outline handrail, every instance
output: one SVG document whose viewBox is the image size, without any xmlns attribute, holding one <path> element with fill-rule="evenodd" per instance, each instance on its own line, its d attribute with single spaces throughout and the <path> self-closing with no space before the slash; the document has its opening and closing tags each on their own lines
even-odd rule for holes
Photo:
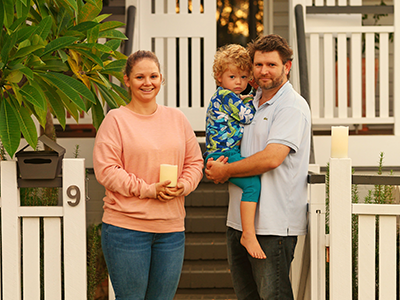
<svg viewBox="0 0 400 300">
<path fill-rule="evenodd" d="M 133 46 L 133 41 L 132 41 L 134 33 L 134 29 L 136 13 L 136 7 L 132 5 L 128 7 L 127 12 L 127 16 L 126 21 L 127 19 L 126 26 L 126 30 L 125 35 L 127 36 L 128 40 L 125 42 L 124 53 L 127 56 L 131 54 Z"/>
<path fill-rule="evenodd" d="M 373 5 L 371 6 L 306 6 L 306 14 L 394 14 L 394 5 Z"/>
<path fill-rule="evenodd" d="M 352 184 L 369 185 L 400 185 L 400 176 L 396 175 L 363 175 L 353 174 L 352 177 Z M 317 174 L 311 173 L 309 174 L 308 175 L 307 182 L 310 184 L 318 184 L 325 183 L 326 174 Z"/>
<path fill-rule="evenodd" d="M 298 51 L 299 68 L 300 86 L 300 91 L 302 96 L 307 102 L 311 108 L 310 102 L 309 85 L 308 66 L 306 50 L 306 40 L 305 31 L 303 10 L 303 6 L 299 4 L 295 7 L 296 28 Z M 311 164 L 315 164 L 315 158 L 313 138 L 311 134 L 311 141 L 309 163 Z"/>
</svg>

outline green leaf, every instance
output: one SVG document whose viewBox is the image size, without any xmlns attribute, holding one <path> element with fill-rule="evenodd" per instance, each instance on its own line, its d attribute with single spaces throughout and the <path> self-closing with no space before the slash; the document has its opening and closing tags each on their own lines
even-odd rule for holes
<svg viewBox="0 0 400 300">
<path fill-rule="evenodd" d="M 42 19 L 42 20 L 38 25 L 38 29 L 37 33 L 44 41 L 47 38 L 50 32 L 52 24 L 52 20 L 51 16 L 46 16 L 46 17 Z"/>
<path fill-rule="evenodd" d="M 77 1 L 75 0 L 59 0 L 60 2 L 65 4 L 65 6 L 70 6 L 74 11 L 78 11 Z"/>
<path fill-rule="evenodd" d="M 47 114 L 47 110 L 42 110 L 36 106 L 34 106 L 33 109 L 35 115 L 37 119 L 42 127 L 42 128 L 46 128 L 45 127 L 47 120 L 46 121 Z"/>
<path fill-rule="evenodd" d="M 101 28 L 98 26 L 94 28 L 93 28 L 87 32 L 87 37 L 88 43 L 97 43 L 99 36 L 99 32 L 100 32 L 99 28 Z"/>
<path fill-rule="evenodd" d="M 33 71 L 31 69 L 24 66 L 24 67 L 19 70 L 30 80 L 34 79 L 33 78 Z"/>
<path fill-rule="evenodd" d="M 46 110 L 47 106 L 46 101 L 36 88 L 31 85 L 24 85 L 20 91 L 25 100 L 29 102 L 35 106 L 40 108 L 42 110 Z"/>
<path fill-rule="evenodd" d="M 18 50 L 14 56 L 12 57 L 13 59 L 27 56 L 31 53 L 39 49 L 44 48 L 44 46 L 40 45 L 32 45 L 34 46 L 30 46 L 24 47 Z"/>
<path fill-rule="evenodd" d="M 86 98 L 93 103 L 95 101 L 93 95 L 87 87 L 82 83 L 76 79 L 62 74 L 54 73 L 49 73 L 42 77 L 45 81 L 55 87 L 72 101 L 76 105 L 82 110 L 86 109 L 85 105 L 81 97 L 81 95 Z"/>
<path fill-rule="evenodd" d="M 110 29 L 112 30 L 108 30 L 101 32 L 100 31 L 99 38 L 119 39 L 122 40 L 127 40 L 128 38 L 121 32 L 115 29 Z"/>
<path fill-rule="evenodd" d="M 119 107 L 118 106 L 112 95 L 110 90 L 109 90 L 101 84 L 96 84 L 97 87 L 103 100 L 108 104 L 111 109 Z"/>
<path fill-rule="evenodd" d="M 95 101 L 93 93 L 87 88 L 85 84 L 74 78 L 63 74 L 50 72 L 52 73 L 49 73 L 56 78 L 66 83 L 75 91 L 80 95 L 88 100 L 93 103 L 95 103 Z"/>
<path fill-rule="evenodd" d="M 99 100 L 96 95 L 96 102 L 92 107 L 91 109 L 92 119 L 93 126 L 98 130 L 104 118 L 104 111 L 102 106 Z"/>
<path fill-rule="evenodd" d="M 113 90 L 117 92 L 119 96 L 123 99 L 125 103 L 129 103 L 130 101 L 130 97 L 129 92 L 125 89 L 116 84 L 115 84 L 111 82 L 111 84 L 113 88 Z"/>
<path fill-rule="evenodd" d="M 87 22 L 83 22 L 75 26 L 68 28 L 68 31 L 78 31 L 80 32 L 89 30 L 97 26 L 100 26 L 100 24 L 96 22 L 90 21 L 85 21 Z"/>
<path fill-rule="evenodd" d="M 63 51 L 61 50 L 57 50 L 58 53 L 62 61 L 63 62 L 65 63 L 68 59 L 68 55 Z"/>
<path fill-rule="evenodd" d="M 10 156 L 12 158 L 17 150 L 20 143 L 20 132 L 19 125 L 15 110 L 13 108 L 5 99 L 0 99 L 1 104 L 0 111 L 0 138 L 4 147 L 6 151 Z"/>
<path fill-rule="evenodd" d="M 103 67 L 103 61 L 97 56 L 90 51 L 82 50 L 84 49 L 74 48 L 72 45 L 70 48 L 75 50 L 75 51 L 80 53 L 85 57 L 89 59 L 98 65 L 102 67 Z"/>
<path fill-rule="evenodd" d="M 28 13 L 30 8 L 28 4 L 27 6 L 26 0 L 21 0 L 16 2 L 16 6 L 17 18 L 26 18 L 26 17 Z"/>
<path fill-rule="evenodd" d="M 104 45 L 105 45 L 109 47 L 113 50 L 116 51 L 121 45 L 122 41 L 120 40 L 111 40 L 107 41 Z"/>
<path fill-rule="evenodd" d="M 61 37 L 51 41 L 45 48 L 43 53 L 40 55 L 41 57 L 47 54 L 66 47 L 71 45 L 79 39 L 75 37 L 64 36 L 66 37 Z"/>
<path fill-rule="evenodd" d="M 92 51 L 94 49 L 104 53 L 111 54 L 114 52 L 111 48 L 105 45 L 97 43 L 79 43 L 81 44 L 76 44 L 71 46 L 70 48 L 73 49 L 83 49 L 88 51 Z"/>
<path fill-rule="evenodd" d="M 35 70 L 42 70 L 58 72 L 66 72 L 70 69 L 69 68 L 66 63 L 62 62 L 59 58 L 55 57 L 50 57 L 50 59 L 47 59 L 43 61 L 45 64 L 46 65 L 41 65 L 35 68 Z"/>
<path fill-rule="evenodd" d="M 114 51 L 114 55 L 111 55 L 117 60 L 121 60 L 121 59 L 126 61 L 127 60 L 127 56 L 124 54 L 118 51 Z"/>
<path fill-rule="evenodd" d="M 95 21 L 99 23 L 100 23 L 104 20 L 113 15 L 111 14 L 102 14 L 93 19 L 93 21 Z"/>
<path fill-rule="evenodd" d="M 22 133 L 27 142 L 35 149 L 37 144 L 38 139 L 36 126 L 33 120 L 32 119 L 30 112 L 25 107 L 21 106 L 16 112 L 16 114 L 20 128 L 20 130 Z"/>
<path fill-rule="evenodd" d="M 119 59 L 121 60 L 116 60 L 111 62 L 105 66 L 104 70 L 107 71 L 119 72 L 123 72 L 124 68 L 126 64 L 126 59 Z"/>
<path fill-rule="evenodd" d="M 6 63 L 8 61 L 11 50 L 15 45 L 17 37 L 17 34 L 12 34 L 11 36 L 9 35 L 5 35 L 4 38 L 4 43 L 0 53 L 1 59 L 3 63 Z"/>
<path fill-rule="evenodd" d="M 9 28 L 13 22 L 14 18 L 14 1 L 12 0 L 2 0 L 4 9 L 4 26 L 5 24 L 6 28 Z"/>
<path fill-rule="evenodd" d="M 65 107 L 64 106 L 59 95 L 57 93 L 55 89 L 47 84 L 47 83 L 41 80 L 39 80 L 39 84 L 41 88 L 44 93 L 47 100 L 50 105 L 53 114 L 58 120 L 63 129 L 65 129 L 66 121 Z"/>
<path fill-rule="evenodd" d="M 72 102 L 70 100 L 67 96 L 59 91 L 57 92 L 60 98 L 64 106 L 68 112 L 75 120 L 77 123 L 79 120 L 79 111 L 77 110 L 77 106 Z"/>
<path fill-rule="evenodd" d="M 6 77 L 6 81 L 10 82 L 11 83 L 18 83 L 22 80 L 23 76 L 23 73 L 19 70 L 13 70 L 15 71 L 11 71 L 9 75 Z"/>
<path fill-rule="evenodd" d="M 0 1 L 0 28 L 3 28 L 4 22 L 4 18 L 5 14 L 3 1 Z M 2 36 L 3 30 L 1 30 L 0 33 L 0 41 L 2 40 Z"/>
<path fill-rule="evenodd" d="M 125 26 L 125 24 L 121 22 L 115 21 L 109 21 L 100 24 L 100 32 L 105 31 L 112 29 L 123 27 Z"/>
<path fill-rule="evenodd" d="M 11 26 L 9 27 L 9 31 L 15 32 L 21 25 L 21 24 L 25 24 L 26 20 L 26 18 L 20 17 L 19 18 L 15 20 Z"/>
<path fill-rule="evenodd" d="M 94 18 L 98 16 L 102 9 L 102 2 L 101 0 L 99 1 L 87 1 L 80 11 L 78 17 L 78 23 L 80 23 L 93 20 Z"/>
<path fill-rule="evenodd" d="M 111 85 L 108 79 L 99 72 L 97 70 L 96 72 L 98 76 L 104 84 L 104 85 L 107 89 L 111 90 Z"/>
</svg>

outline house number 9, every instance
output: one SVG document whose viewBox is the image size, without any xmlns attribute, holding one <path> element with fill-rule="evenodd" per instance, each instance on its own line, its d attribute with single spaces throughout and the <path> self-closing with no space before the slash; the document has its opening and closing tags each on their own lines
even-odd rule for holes
<svg viewBox="0 0 400 300">
<path fill-rule="evenodd" d="M 66 192 L 68 197 L 75 200 L 74 202 L 72 201 L 67 201 L 70 206 L 74 207 L 78 205 L 80 201 L 81 196 L 80 193 L 80 189 L 76 185 L 73 185 L 69 186 Z M 76 191 L 75 192 L 73 195 L 72 191 Z"/>
</svg>

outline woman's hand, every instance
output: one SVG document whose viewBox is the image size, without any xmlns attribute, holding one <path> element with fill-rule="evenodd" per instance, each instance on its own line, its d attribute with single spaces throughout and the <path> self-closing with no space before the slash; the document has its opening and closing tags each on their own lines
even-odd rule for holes
<svg viewBox="0 0 400 300">
<path fill-rule="evenodd" d="M 168 187 L 166 186 L 172 182 L 168 180 L 162 183 L 157 183 L 156 186 L 157 196 L 156 194 L 157 199 L 164 202 L 169 201 L 177 197 L 182 195 L 184 191 L 184 186 L 182 183 L 178 182 L 176 186 L 177 187 Z"/>
</svg>

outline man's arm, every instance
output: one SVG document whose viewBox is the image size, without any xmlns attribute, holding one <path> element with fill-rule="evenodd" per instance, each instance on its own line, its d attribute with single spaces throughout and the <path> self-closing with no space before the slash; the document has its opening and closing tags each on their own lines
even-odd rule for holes
<svg viewBox="0 0 400 300">
<path fill-rule="evenodd" d="M 224 164 L 223 162 L 215 161 L 211 161 L 207 162 L 207 168 L 205 171 L 207 178 L 212 180 L 216 183 L 222 183 L 226 181 L 231 177 L 243 177 L 259 175 L 274 169 L 278 167 L 284 160 L 290 151 L 290 147 L 280 144 L 269 144 L 265 149 L 257 153 L 240 161 Z"/>
</svg>

